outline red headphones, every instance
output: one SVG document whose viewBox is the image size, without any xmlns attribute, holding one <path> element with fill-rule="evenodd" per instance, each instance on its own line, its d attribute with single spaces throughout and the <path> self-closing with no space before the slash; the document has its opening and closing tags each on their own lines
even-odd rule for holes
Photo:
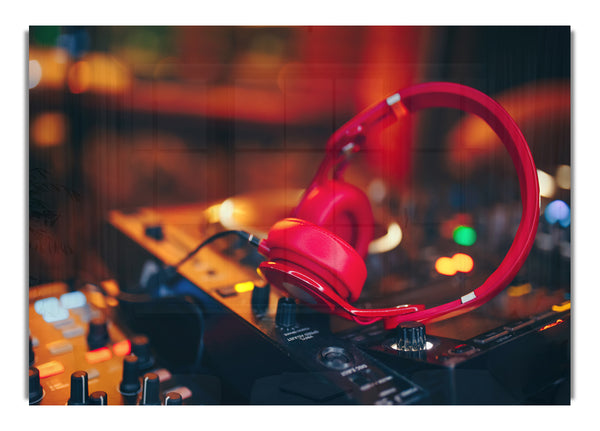
<svg viewBox="0 0 600 431">
<path fill-rule="evenodd" d="M 451 83 L 436 82 L 412 86 L 398 92 L 360 113 L 332 135 L 327 144 L 327 153 L 314 178 L 292 216 L 276 223 L 259 245 L 259 252 L 268 259 L 259 265 L 261 272 L 270 283 L 309 305 L 363 324 L 369 324 L 382 319 L 386 328 L 392 328 L 402 321 L 430 321 L 455 316 L 478 307 L 499 293 L 515 276 L 524 262 L 533 244 L 540 212 L 540 195 L 536 168 L 528 146 L 519 128 L 507 112 L 494 100 L 473 88 Z M 367 131 L 377 125 L 387 126 L 403 115 L 432 107 L 441 107 L 459 109 L 479 116 L 492 128 L 507 148 L 518 174 L 522 203 L 522 217 L 512 245 L 500 265 L 480 287 L 456 300 L 427 309 L 421 304 L 379 309 L 357 309 L 349 303 L 358 299 L 367 275 L 364 259 L 373 236 L 373 217 L 368 198 L 360 189 L 343 181 L 342 176 L 349 153 L 359 151 Z M 333 179 L 328 178 L 329 172 L 333 172 Z"/>
</svg>

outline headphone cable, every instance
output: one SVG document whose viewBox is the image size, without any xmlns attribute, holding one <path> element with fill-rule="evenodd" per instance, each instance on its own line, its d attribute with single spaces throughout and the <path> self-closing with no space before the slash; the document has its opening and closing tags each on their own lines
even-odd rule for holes
<svg viewBox="0 0 600 431">
<path fill-rule="evenodd" d="M 241 230 L 228 230 L 219 232 L 209 237 L 203 241 L 195 248 L 191 251 L 182 259 L 174 265 L 168 265 L 165 269 L 168 278 L 174 276 L 178 268 L 184 263 L 190 259 L 196 254 L 205 246 L 218 239 L 230 235 L 236 235 L 253 246 L 258 247 L 261 239 L 251 234 Z"/>
</svg>

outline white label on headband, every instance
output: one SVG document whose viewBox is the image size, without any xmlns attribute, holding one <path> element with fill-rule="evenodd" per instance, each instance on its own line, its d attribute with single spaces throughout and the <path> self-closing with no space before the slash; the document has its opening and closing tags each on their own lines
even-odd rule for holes
<svg viewBox="0 0 600 431">
<path fill-rule="evenodd" d="M 399 93 L 395 93 L 387 98 L 386 101 L 389 106 L 391 106 L 400 101 L 401 97 Z"/>
<path fill-rule="evenodd" d="M 461 297 L 461 303 L 463 303 L 463 304 L 476 298 L 474 291 L 471 292 Z"/>
</svg>

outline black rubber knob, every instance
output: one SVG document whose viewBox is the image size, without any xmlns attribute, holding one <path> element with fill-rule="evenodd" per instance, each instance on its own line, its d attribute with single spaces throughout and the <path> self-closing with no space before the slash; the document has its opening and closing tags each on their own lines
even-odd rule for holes
<svg viewBox="0 0 600 431">
<path fill-rule="evenodd" d="M 70 397 L 67 403 L 69 405 L 86 405 L 88 402 L 88 376 L 87 372 L 79 370 L 71 374 L 71 378 Z"/>
<path fill-rule="evenodd" d="M 131 344 L 132 354 L 138 357 L 138 366 L 140 371 L 146 370 L 150 368 L 154 365 L 154 358 L 151 352 L 149 340 L 147 336 L 143 335 L 136 335 L 131 340 Z"/>
<path fill-rule="evenodd" d="M 182 405 L 182 395 L 177 392 L 167 392 L 169 393 L 165 394 L 164 403 L 166 405 Z"/>
<path fill-rule="evenodd" d="M 88 345 L 90 350 L 94 350 L 105 346 L 109 342 L 109 337 L 106 320 L 102 317 L 97 317 L 92 319 L 89 323 L 89 329 L 88 333 L 87 338 Z"/>
<path fill-rule="evenodd" d="M 35 404 L 39 402 L 43 397 L 43 388 L 40 382 L 39 370 L 35 367 L 29 367 L 29 404 Z"/>
<path fill-rule="evenodd" d="M 276 316 L 276 325 L 285 328 L 293 327 L 296 323 L 296 303 L 293 298 L 281 297 L 278 302 Z"/>
<path fill-rule="evenodd" d="M 29 364 L 30 366 L 34 364 L 35 360 L 35 354 L 33 348 L 33 344 L 31 336 L 29 336 Z"/>
<path fill-rule="evenodd" d="M 140 405 L 161 405 L 160 395 L 159 378 L 155 373 L 146 373 L 142 379 L 142 396 L 140 400 Z"/>
<path fill-rule="evenodd" d="M 268 307 L 270 294 L 270 283 L 266 283 L 263 285 L 259 285 L 255 284 L 252 292 L 251 301 L 252 310 L 257 314 L 261 314 L 265 312 Z"/>
<path fill-rule="evenodd" d="M 92 393 L 89 397 L 89 404 L 92 405 L 107 405 L 107 393 L 103 391 L 97 391 Z"/>
<path fill-rule="evenodd" d="M 133 355 L 129 355 L 123 358 L 123 370 L 122 379 L 119 386 L 119 391 L 124 395 L 134 395 L 138 393 L 140 389 L 139 373 L 138 360 L 137 356 Z"/>
<path fill-rule="evenodd" d="M 402 351 L 413 352 L 425 350 L 426 346 L 426 337 L 425 326 L 423 323 L 410 321 L 408 322 L 404 322 L 398 325 L 396 329 L 397 346 L 398 350 Z"/>
</svg>

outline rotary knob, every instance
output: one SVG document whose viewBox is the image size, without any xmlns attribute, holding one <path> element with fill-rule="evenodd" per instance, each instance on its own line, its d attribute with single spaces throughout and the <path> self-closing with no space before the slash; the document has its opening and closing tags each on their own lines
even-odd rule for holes
<svg viewBox="0 0 600 431">
<path fill-rule="evenodd" d="M 165 394 L 164 403 L 164 405 L 182 405 L 182 397 L 180 393 L 176 392 L 169 392 Z"/>
<path fill-rule="evenodd" d="M 119 391 L 124 395 L 134 395 L 138 393 L 140 389 L 139 374 L 138 360 L 137 356 L 133 355 L 129 355 L 123 358 L 123 368 L 122 379 L 119 386 Z"/>
<path fill-rule="evenodd" d="M 138 366 L 140 371 L 146 370 L 152 367 L 154 363 L 154 359 L 151 352 L 149 340 L 147 336 L 143 335 L 138 335 L 133 337 L 131 341 L 132 347 L 132 353 L 138 357 Z"/>
<path fill-rule="evenodd" d="M 88 333 L 87 338 L 88 345 L 90 350 L 95 350 L 99 348 L 103 347 L 109 342 L 109 337 L 106 320 L 102 317 L 97 317 L 92 319 L 89 323 L 89 329 Z"/>
<path fill-rule="evenodd" d="M 86 405 L 88 401 L 88 376 L 87 372 L 79 370 L 71 374 L 71 378 L 70 397 L 67 404 L 70 405 Z"/>
<path fill-rule="evenodd" d="M 89 404 L 92 405 L 107 405 L 107 393 L 103 391 L 97 391 L 92 393 L 89 397 Z"/>
<path fill-rule="evenodd" d="M 29 336 L 29 364 L 30 366 L 34 364 L 35 360 L 35 354 L 33 348 L 33 343 L 32 338 L 33 337 Z"/>
<path fill-rule="evenodd" d="M 294 326 L 296 323 L 296 303 L 294 299 L 286 297 L 281 297 L 278 302 L 275 321 L 277 325 L 284 328 L 288 328 Z"/>
<path fill-rule="evenodd" d="M 397 349 L 401 351 L 412 352 L 423 351 L 426 347 L 426 338 L 425 327 L 423 323 L 410 321 L 408 322 L 404 322 L 398 325 L 396 329 L 396 339 Z"/>
<path fill-rule="evenodd" d="M 252 291 L 251 302 L 252 310 L 257 314 L 263 314 L 266 310 L 269 304 L 270 288 L 270 283 L 266 283 L 263 285 L 255 285 Z"/>
<path fill-rule="evenodd" d="M 140 401 L 140 405 L 161 405 L 160 395 L 159 380 L 158 376 L 154 373 L 146 373 L 143 377 L 142 382 L 143 380 L 142 396 Z"/>
<path fill-rule="evenodd" d="M 29 404 L 35 404 L 39 402 L 43 397 L 44 392 L 40 382 L 39 370 L 35 367 L 29 367 Z"/>
</svg>

